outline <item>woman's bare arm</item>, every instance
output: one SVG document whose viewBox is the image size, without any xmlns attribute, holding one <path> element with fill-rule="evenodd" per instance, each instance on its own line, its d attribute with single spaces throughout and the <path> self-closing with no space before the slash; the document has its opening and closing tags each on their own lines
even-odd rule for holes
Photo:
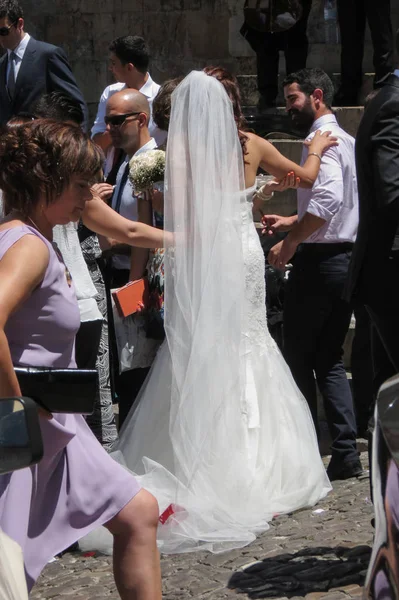
<svg viewBox="0 0 399 600">
<path fill-rule="evenodd" d="M 1 282 L 0 291 L 0 397 L 21 396 L 21 391 L 13 367 L 9 345 L 4 330 L 9 317 L 17 310 L 43 280 L 49 262 L 49 251 L 45 244 L 36 235 L 25 235 L 12 246 L 8 250 L 0 261 L 0 278 Z"/>
<path fill-rule="evenodd" d="M 311 188 L 316 180 L 320 167 L 321 162 L 319 157 L 309 153 L 312 152 L 321 155 L 327 148 L 337 145 L 336 138 L 332 138 L 327 135 L 317 133 L 314 137 L 309 148 L 309 152 L 307 159 L 302 167 L 287 158 L 278 151 L 271 143 L 264 139 L 253 134 L 247 134 L 249 138 L 254 154 L 257 154 L 260 167 L 279 179 L 284 178 L 289 172 L 293 171 L 296 177 L 300 178 L 299 187 Z"/>
<path fill-rule="evenodd" d="M 82 218 L 85 225 L 93 231 L 108 238 L 114 239 L 123 244 L 145 248 L 158 248 L 173 244 L 173 236 L 151 226 L 138 222 L 129 220 L 123 217 L 107 205 L 99 198 L 94 195 L 93 199 L 87 202 Z"/>
</svg>

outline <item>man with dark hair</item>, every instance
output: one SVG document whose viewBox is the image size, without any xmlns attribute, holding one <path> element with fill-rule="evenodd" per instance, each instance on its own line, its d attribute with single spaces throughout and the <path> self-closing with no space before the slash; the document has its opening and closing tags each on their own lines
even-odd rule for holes
<svg viewBox="0 0 399 600">
<path fill-rule="evenodd" d="M 319 174 L 312 189 L 298 189 L 298 214 L 292 217 L 269 215 L 263 218 L 268 234 L 287 230 L 287 236 L 270 250 L 268 259 L 273 266 L 283 269 L 295 254 L 294 264 L 285 289 L 284 308 L 284 355 L 298 386 L 307 400 L 317 429 L 318 425 L 316 382 L 323 397 L 327 421 L 332 439 L 332 455 L 328 470 L 329 479 L 344 479 L 360 475 L 362 471 L 356 444 L 356 424 L 351 392 L 342 360 L 342 347 L 350 323 L 352 308 L 342 297 L 358 223 L 358 201 L 353 138 L 340 128 L 332 111 L 333 85 L 329 77 L 320 69 L 305 69 L 287 77 L 283 83 L 287 109 L 293 121 L 309 129 L 308 142 L 317 130 L 330 131 L 339 139 L 339 145 L 330 149 L 319 157 L 321 164 Z M 303 150 L 302 163 L 307 159 L 308 151 L 306 143 Z"/>
<path fill-rule="evenodd" d="M 351 262 L 346 294 L 347 299 L 354 298 L 365 305 L 372 322 L 372 351 L 374 378 L 373 392 L 375 396 L 381 384 L 388 378 L 399 372 L 399 315 L 398 311 L 399 299 L 399 68 L 397 68 L 377 94 L 369 102 L 358 130 L 356 141 L 356 163 L 359 186 L 359 227 Z M 399 53 L 399 29 L 396 34 L 396 44 Z"/>
<path fill-rule="evenodd" d="M 84 115 L 80 104 L 72 97 L 62 92 L 57 91 L 41 96 L 33 109 L 33 113 L 38 117 L 43 118 L 47 118 L 62 121 L 75 123 L 81 125 L 84 119 Z"/>
<path fill-rule="evenodd" d="M 111 147 L 112 141 L 104 120 L 107 101 L 112 95 L 126 88 L 131 88 L 139 91 L 146 96 L 151 108 L 153 100 L 157 94 L 160 86 L 153 81 L 148 71 L 150 56 L 148 47 L 143 37 L 127 35 L 114 40 L 109 46 L 110 56 L 110 68 L 117 82 L 105 88 L 101 96 L 95 121 L 91 131 L 92 138 L 105 152 Z M 148 126 L 150 133 L 155 139 L 159 146 L 166 140 L 166 132 L 160 131 L 151 118 Z"/>
<path fill-rule="evenodd" d="M 323 92 L 322 97 L 322 103 L 327 113 L 332 114 L 332 108 L 334 92 L 334 85 L 329 77 L 322 69 L 316 68 L 311 69 L 303 69 L 289 75 L 284 79 L 283 84 L 284 88 L 293 85 L 296 90 L 300 89 L 307 97 L 304 104 L 311 106 L 311 96 L 316 89 L 320 89 Z M 297 112 L 293 109 L 287 108 L 287 109 L 293 120 L 298 120 L 310 127 L 314 121 L 314 115 L 313 110 L 304 114 L 303 111 Z M 286 102 L 288 103 L 286 94 L 285 92 Z"/>
<path fill-rule="evenodd" d="M 381 87 L 394 69 L 394 47 L 391 20 L 391 0 L 337 0 L 338 21 L 341 35 L 341 83 L 334 100 L 334 106 L 350 106 L 358 104 L 358 95 L 362 82 L 363 72 L 362 68 L 366 25 L 366 20 L 370 29 L 373 48 L 373 61 L 375 74 L 374 81 L 374 88 Z"/>
<path fill-rule="evenodd" d="M 37 41 L 24 31 L 24 16 L 23 11 L 17 0 L 0 0 L 0 44 L 7 52 L 0 58 L 0 124 L 4 124 L 13 116 L 23 112 L 31 112 L 35 103 L 42 94 L 58 91 L 68 94 L 79 104 L 87 122 L 87 109 L 82 95 L 77 85 L 66 56 L 62 49 L 46 43 Z"/>
</svg>

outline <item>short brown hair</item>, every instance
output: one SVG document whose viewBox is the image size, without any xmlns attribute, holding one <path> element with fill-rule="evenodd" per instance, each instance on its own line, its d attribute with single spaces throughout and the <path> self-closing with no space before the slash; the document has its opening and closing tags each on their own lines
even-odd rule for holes
<svg viewBox="0 0 399 600">
<path fill-rule="evenodd" d="M 159 129 L 168 131 L 171 112 L 171 97 L 173 92 L 183 79 L 183 77 L 181 76 L 176 78 L 168 80 L 162 84 L 153 102 L 152 111 L 153 120 Z"/>
<path fill-rule="evenodd" d="M 83 175 L 96 180 L 101 176 L 103 157 L 101 149 L 88 138 L 79 127 L 51 120 L 40 119 L 11 128 L 5 127 L 0 137 L 0 188 L 3 192 L 5 202 L 9 210 L 16 210 L 28 217 L 44 195 L 48 204 L 56 200 L 68 185 L 73 175 Z"/>
</svg>

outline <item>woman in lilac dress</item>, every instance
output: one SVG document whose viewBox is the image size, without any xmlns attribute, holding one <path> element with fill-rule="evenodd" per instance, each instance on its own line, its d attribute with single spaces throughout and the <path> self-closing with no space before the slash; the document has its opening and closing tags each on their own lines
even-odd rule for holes
<svg viewBox="0 0 399 600">
<path fill-rule="evenodd" d="M 80 323 L 79 312 L 72 282 L 58 250 L 52 242 L 52 230 L 55 225 L 78 221 L 91 195 L 90 186 L 100 173 L 102 161 L 101 152 L 77 127 L 43 120 L 34 122 L 3 132 L 0 141 L 0 185 L 11 212 L 0 226 L 0 397 L 20 396 L 21 392 L 13 369 L 13 365 L 67 368 L 75 367 L 74 340 Z M 48 415 L 41 413 L 41 426 L 44 445 L 44 458 L 38 465 L 0 477 L 0 527 L 22 547 L 29 589 L 49 559 L 100 525 L 105 525 L 114 536 L 114 574 L 120 596 L 127 600 L 159 600 L 161 596 L 160 569 L 156 538 L 159 511 L 156 500 L 138 485 L 133 476 L 113 460 L 100 445 L 80 415 L 62 414 Z M 140 243 L 145 246 L 144 237 L 148 234 L 148 244 L 161 243 L 162 233 L 138 223 Z"/>
</svg>

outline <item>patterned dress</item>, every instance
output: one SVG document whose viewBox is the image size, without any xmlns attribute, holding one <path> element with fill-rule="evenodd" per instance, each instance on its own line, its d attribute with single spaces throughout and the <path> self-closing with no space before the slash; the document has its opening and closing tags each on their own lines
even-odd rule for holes
<svg viewBox="0 0 399 600">
<path fill-rule="evenodd" d="M 102 255 L 97 236 L 80 223 L 78 229 L 82 252 L 98 294 L 96 298 L 98 307 L 103 317 L 103 324 L 96 365 L 99 375 L 99 392 L 93 414 L 87 417 L 87 422 L 97 438 L 106 450 L 110 451 L 113 444 L 117 438 L 117 431 L 113 408 L 110 377 L 110 365 L 106 292 L 103 277 L 97 261 Z"/>
</svg>

